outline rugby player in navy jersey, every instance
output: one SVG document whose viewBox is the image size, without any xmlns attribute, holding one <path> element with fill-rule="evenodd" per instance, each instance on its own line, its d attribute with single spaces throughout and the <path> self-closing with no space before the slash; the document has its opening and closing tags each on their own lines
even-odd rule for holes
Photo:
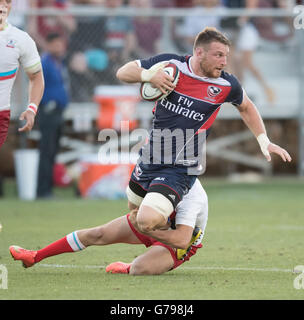
<svg viewBox="0 0 304 320">
<path fill-rule="evenodd" d="M 196 36 L 193 48 L 193 55 L 181 56 L 174 54 L 162 54 L 146 59 L 128 62 L 117 70 L 117 79 L 127 83 L 134 83 L 149 82 L 164 93 L 173 90 L 167 97 L 157 102 L 155 107 L 153 124 L 148 143 L 142 147 L 139 160 L 131 176 L 127 192 L 129 209 L 139 208 L 136 222 L 140 231 L 146 235 L 166 224 L 169 216 L 194 183 L 196 176 L 189 173 L 189 167 L 198 165 L 197 161 L 199 152 L 198 137 L 202 132 L 207 136 L 223 102 L 229 102 L 235 105 L 245 123 L 256 138 L 267 161 L 271 161 L 271 153 L 279 155 L 284 162 L 290 162 L 291 158 L 287 151 L 269 140 L 263 121 L 255 105 L 248 97 L 235 76 L 224 71 L 229 51 L 230 41 L 220 32 L 214 28 L 207 27 Z M 180 71 L 179 81 L 175 87 L 172 82 L 173 78 L 163 71 L 163 67 L 169 61 L 175 64 Z M 184 143 L 180 149 L 174 148 L 177 144 L 179 137 L 175 138 L 171 135 L 162 135 L 163 131 L 171 133 L 176 130 L 185 134 L 182 138 Z M 167 149 L 164 142 L 172 138 L 171 162 L 166 162 L 163 155 Z M 191 141 L 194 145 L 193 152 L 185 152 L 187 145 L 190 140 L 185 138 L 190 129 L 194 131 Z M 161 144 L 161 152 L 154 152 L 153 145 Z M 150 69 L 154 64 L 164 61 L 163 66 Z"/>
</svg>

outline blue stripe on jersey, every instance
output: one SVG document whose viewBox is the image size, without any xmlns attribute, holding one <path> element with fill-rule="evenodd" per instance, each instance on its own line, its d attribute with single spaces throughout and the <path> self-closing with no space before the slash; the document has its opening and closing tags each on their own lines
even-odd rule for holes
<svg viewBox="0 0 304 320">
<path fill-rule="evenodd" d="M 17 72 L 18 67 L 17 69 L 16 67 L 16 69 L 6 72 L 1 73 L 0 71 L 0 77 L 3 77 L 12 75 Z"/>
</svg>

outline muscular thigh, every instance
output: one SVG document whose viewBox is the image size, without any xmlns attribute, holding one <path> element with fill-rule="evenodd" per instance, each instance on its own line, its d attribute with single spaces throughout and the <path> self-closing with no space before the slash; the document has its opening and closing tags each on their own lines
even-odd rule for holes
<svg viewBox="0 0 304 320">
<path fill-rule="evenodd" d="M 102 226 L 99 228 L 103 228 L 103 235 L 102 239 L 104 243 L 108 244 L 117 243 L 142 244 L 142 243 L 136 236 L 131 229 L 128 223 L 126 215 L 121 217 L 117 218 Z"/>
</svg>

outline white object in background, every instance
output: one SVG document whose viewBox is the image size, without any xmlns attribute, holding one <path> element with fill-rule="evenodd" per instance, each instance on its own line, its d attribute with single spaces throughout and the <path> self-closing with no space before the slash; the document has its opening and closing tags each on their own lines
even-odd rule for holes
<svg viewBox="0 0 304 320">
<path fill-rule="evenodd" d="M 36 198 L 38 169 L 39 161 L 39 151 L 35 149 L 20 149 L 15 151 L 14 155 L 16 176 L 18 193 L 19 198 L 23 200 L 35 200 Z"/>
</svg>

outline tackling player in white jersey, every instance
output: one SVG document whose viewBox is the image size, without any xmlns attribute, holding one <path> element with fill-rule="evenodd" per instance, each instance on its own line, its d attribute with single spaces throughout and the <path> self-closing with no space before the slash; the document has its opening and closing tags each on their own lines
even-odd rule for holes
<svg viewBox="0 0 304 320">
<path fill-rule="evenodd" d="M 12 7 L 12 0 L 0 0 L 0 88 L 0 148 L 5 141 L 7 136 L 10 117 L 10 98 L 12 89 L 18 70 L 20 64 L 22 65 L 29 79 L 29 91 L 28 95 L 29 103 L 26 110 L 21 114 L 19 119 L 26 121 L 25 125 L 19 129 L 20 132 L 32 130 L 36 113 L 44 91 L 44 79 L 39 54 L 35 43 L 27 33 L 15 27 L 8 23 L 7 19 Z"/>
<path fill-rule="evenodd" d="M 105 224 L 97 227 L 75 231 L 39 250 L 29 250 L 14 246 L 10 246 L 10 252 L 15 260 L 21 260 L 24 267 L 30 267 L 48 257 L 69 252 L 75 252 L 83 250 L 89 246 L 96 245 L 100 246 L 118 243 L 137 244 L 143 244 L 150 249 L 136 258 L 131 263 L 115 262 L 106 267 L 106 272 L 113 273 L 122 273 L 134 275 L 150 275 L 161 274 L 176 268 L 196 254 L 198 248 L 202 247 L 201 241 L 204 235 L 208 217 L 208 201 L 206 193 L 197 178 L 194 184 L 188 193 L 176 207 L 176 211 L 169 217 L 175 220 L 175 229 L 169 228 L 169 226 L 174 227 L 171 222 L 162 230 L 150 231 L 149 236 L 140 233 L 136 228 L 136 210 L 131 211 L 131 213 L 124 215 Z"/>
</svg>

